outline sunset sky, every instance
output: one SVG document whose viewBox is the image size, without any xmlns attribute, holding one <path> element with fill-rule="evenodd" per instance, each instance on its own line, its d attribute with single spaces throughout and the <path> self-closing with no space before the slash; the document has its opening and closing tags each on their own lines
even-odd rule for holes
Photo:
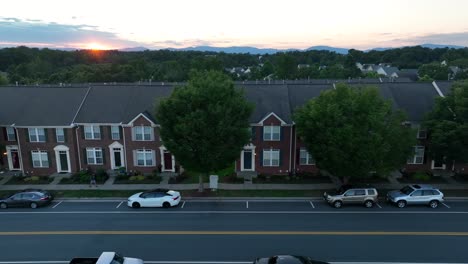
<svg viewBox="0 0 468 264">
<path fill-rule="evenodd" d="M 395 0 L 387 1 L 365 0 L 230 0 L 136 0 L 132 1 L 108 0 L 4 0 L 0 9 L 0 47 L 5 47 L 22 45 L 39 47 L 116 49 L 141 46 L 152 49 L 172 47 L 177 48 L 206 45 L 219 47 L 238 46 L 251 46 L 261 48 L 307 48 L 311 46 L 322 45 L 347 48 L 366 49 L 377 47 L 393 47 L 423 44 L 427 43 L 468 46 L 468 0 Z"/>
</svg>

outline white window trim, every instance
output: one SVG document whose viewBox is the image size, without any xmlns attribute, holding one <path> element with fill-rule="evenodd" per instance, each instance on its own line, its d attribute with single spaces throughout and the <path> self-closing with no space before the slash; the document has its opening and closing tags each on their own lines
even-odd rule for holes
<svg viewBox="0 0 468 264">
<path fill-rule="evenodd" d="M 120 130 L 119 126 L 111 126 L 111 136 L 112 140 L 120 140 L 121 138 L 120 134 Z M 117 134 L 118 136 L 119 137 L 114 137 L 114 134 Z M 113 130 L 116 129 L 116 131 Z"/>
<path fill-rule="evenodd" d="M 281 139 L 281 126 L 269 125 L 271 126 L 264 126 L 263 131 L 263 140 L 266 141 L 280 141 Z M 273 133 L 274 128 L 278 128 L 278 139 L 274 139 L 273 137 L 274 133 Z M 271 136 L 268 138 L 265 136 L 269 134 Z M 269 130 L 269 133 L 267 133 L 267 130 Z"/>
<path fill-rule="evenodd" d="M 299 165 L 315 165 L 315 161 L 312 156 L 307 150 L 306 148 L 300 148 L 299 159 Z M 305 152 L 306 154 L 306 158 L 305 156 L 306 162 L 307 163 L 302 163 L 302 161 L 301 154 Z"/>
<path fill-rule="evenodd" d="M 426 139 L 427 137 L 427 130 L 425 129 L 418 128 L 417 137 L 419 139 Z M 421 133 L 423 133 L 423 136 L 421 136 Z"/>
<path fill-rule="evenodd" d="M 154 150 L 146 149 L 139 149 L 135 150 L 135 166 L 138 167 L 154 167 L 156 163 L 155 156 L 155 152 Z M 143 165 L 139 165 L 138 162 L 138 154 L 143 154 L 144 156 L 143 163 L 144 163 Z M 147 164 L 147 155 L 150 154 L 152 155 L 152 164 L 150 165 Z"/>
<path fill-rule="evenodd" d="M 264 167 L 279 167 L 280 165 L 280 150 L 278 149 L 271 149 L 265 150 L 264 148 L 263 152 L 262 163 Z M 274 165 L 273 162 L 273 153 L 276 152 L 278 153 L 278 165 Z M 267 152 L 269 157 L 269 164 L 265 164 L 265 159 Z"/>
<path fill-rule="evenodd" d="M 16 141 L 15 132 L 14 128 L 12 127 L 6 127 L 7 139 L 7 141 Z"/>
<path fill-rule="evenodd" d="M 50 164 L 49 161 L 48 154 L 46 151 L 36 150 L 32 150 L 31 153 L 33 168 L 49 168 Z M 35 162 L 33 161 L 39 161 L 39 166 L 35 165 Z M 46 158 L 44 159 L 43 160 L 43 156 L 44 154 Z M 35 157 L 37 157 L 40 159 L 35 159 Z M 47 164 L 44 164 L 45 163 Z"/>
<path fill-rule="evenodd" d="M 413 160 L 408 160 L 407 164 L 424 164 L 424 160 L 425 148 L 424 146 L 414 146 L 413 149 L 413 154 L 411 158 Z M 420 156 L 416 155 L 417 151 L 417 149 L 422 149 L 422 156 Z M 422 161 L 421 162 L 417 162 L 417 158 L 419 157 L 422 157 Z"/>
<path fill-rule="evenodd" d="M 56 128 L 56 142 L 61 143 L 65 142 L 65 133 L 64 128 Z M 59 136 L 63 136 L 63 140 L 59 140 Z M 58 131 L 62 131 L 62 135 L 59 135 Z"/>
<path fill-rule="evenodd" d="M 101 138 L 100 128 L 99 125 L 84 125 L 84 130 L 85 140 L 100 140 Z M 89 127 L 91 131 L 91 138 L 87 137 L 87 133 L 89 133 L 90 132 L 86 132 L 86 128 Z"/>
<path fill-rule="evenodd" d="M 103 165 L 104 163 L 103 153 L 103 149 L 101 148 L 86 148 L 86 158 L 87 164 L 92 165 Z M 101 153 L 101 157 L 102 162 L 100 163 L 97 162 L 98 157 L 97 157 L 96 153 L 97 153 L 99 152 Z M 92 163 L 90 162 L 89 161 L 90 158 L 88 153 L 90 150 L 93 154 L 93 158 L 92 156 L 93 161 Z"/>
<path fill-rule="evenodd" d="M 46 142 L 45 128 L 28 128 L 29 140 L 31 142 Z M 42 132 L 44 136 L 44 140 L 42 141 L 39 139 L 39 135 L 40 137 L 39 131 L 43 131 Z M 35 138 L 35 140 L 32 140 L 33 135 Z"/>
<path fill-rule="evenodd" d="M 154 141 L 154 132 L 153 127 L 149 126 L 145 126 L 141 125 L 143 126 L 137 126 L 133 127 L 132 132 L 132 137 L 133 141 Z M 149 139 L 145 139 L 145 128 L 149 128 Z M 141 129 L 142 134 L 141 132 L 142 139 L 137 139 L 137 135 L 140 133 L 137 133 L 137 129 Z"/>
</svg>

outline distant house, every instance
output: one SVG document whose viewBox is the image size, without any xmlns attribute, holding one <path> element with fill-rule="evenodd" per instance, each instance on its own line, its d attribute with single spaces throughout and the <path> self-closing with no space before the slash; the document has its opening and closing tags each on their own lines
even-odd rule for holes
<svg viewBox="0 0 468 264">
<path fill-rule="evenodd" d="M 396 67 L 382 67 L 382 66 L 378 68 L 376 72 L 379 74 L 383 75 L 387 77 L 397 78 L 399 77 L 398 72 L 399 74 L 399 69 Z"/>
<path fill-rule="evenodd" d="M 415 81 L 419 80 L 419 76 L 418 69 L 401 69 L 398 74 L 399 78 L 407 78 L 411 80 L 411 81 Z"/>
<path fill-rule="evenodd" d="M 299 69 L 308 68 L 311 66 L 308 64 L 298 64 L 297 67 Z"/>
</svg>

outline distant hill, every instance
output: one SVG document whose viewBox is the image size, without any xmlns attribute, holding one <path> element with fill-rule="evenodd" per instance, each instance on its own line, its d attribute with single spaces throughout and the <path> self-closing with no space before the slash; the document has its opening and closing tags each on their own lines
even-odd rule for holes
<svg viewBox="0 0 468 264">
<path fill-rule="evenodd" d="M 200 46 L 196 46 L 194 47 L 190 47 L 178 49 L 174 48 L 169 48 L 169 50 L 195 51 L 223 52 L 228 53 L 247 53 L 259 55 L 264 54 L 272 54 L 280 52 L 297 51 L 320 50 L 322 50 L 339 53 L 340 54 L 347 54 L 349 49 L 342 48 L 338 48 L 327 46 L 313 46 L 309 48 L 303 50 L 297 49 L 280 49 L 260 48 L 245 46 L 222 47 Z"/>
<path fill-rule="evenodd" d="M 143 47 L 130 47 L 132 48 L 127 48 L 119 49 L 119 51 L 128 52 L 135 52 L 149 50 L 149 48 Z"/>
<path fill-rule="evenodd" d="M 457 49 L 464 48 L 466 47 L 454 45 L 432 44 L 421 44 L 423 45 L 419 45 L 426 48 L 436 49 L 437 48 L 452 48 Z"/>
</svg>

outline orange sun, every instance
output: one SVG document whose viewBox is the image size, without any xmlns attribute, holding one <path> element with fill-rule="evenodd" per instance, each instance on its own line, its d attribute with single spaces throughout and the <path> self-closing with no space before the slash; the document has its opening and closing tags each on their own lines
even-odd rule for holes
<svg viewBox="0 0 468 264">
<path fill-rule="evenodd" d="M 101 44 L 94 42 L 92 43 L 90 43 L 86 45 L 86 49 L 97 50 L 106 50 L 110 49 L 110 48 L 102 44 Z"/>
</svg>

